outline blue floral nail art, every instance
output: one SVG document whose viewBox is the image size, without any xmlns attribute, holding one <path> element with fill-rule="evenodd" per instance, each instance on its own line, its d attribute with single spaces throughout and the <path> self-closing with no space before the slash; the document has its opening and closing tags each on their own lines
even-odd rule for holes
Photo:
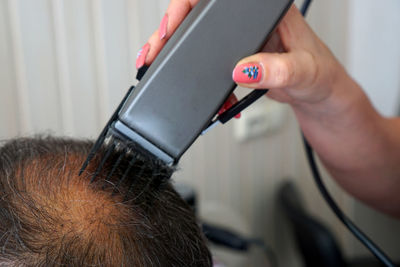
<svg viewBox="0 0 400 267">
<path fill-rule="evenodd" d="M 244 68 L 243 73 L 247 75 L 248 75 L 249 79 L 253 79 L 253 80 L 257 79 L 259 72 L 259 68 L 256 66 L 252 66 L 254 67 L 248 67 Z"/>
</svg>

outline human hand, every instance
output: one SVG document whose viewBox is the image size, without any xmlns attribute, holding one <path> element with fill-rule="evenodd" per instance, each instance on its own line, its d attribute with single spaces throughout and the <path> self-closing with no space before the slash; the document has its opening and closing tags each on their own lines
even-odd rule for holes
<svg viewBox="0 0 400 267">
<path fill-rule="evenodd" d="M 268 96 L 280 102 L 288 103 L 293 107 L 295 114 L 305 136 L 329 171 L 339 184 L 349 192 L 372 206 L 398 217 L 400 213 L 399 208 L 400 199 L 397 190 L 399 183 L 399 171 L 398 157 L 400 121 L 387 120 L 378 114 L 361 88 L 346 72 L 327 47 L 316 35 L 307 24 L 298 9 L 293 4 L 261 52 L 239 61 L 233 73 L 233 78 L 240 86 L 258 89 L 269 89 Z M 199 0 L 171 0 L 167 12 L 158 29 L 151 37 L 138 56 L 136 68 L 151 64 L 176 29 Z M 258 67 L 256 78 L 244 76 L 244 67 L 254 67 Z M 225 110 L 237 100 L 232 96 L 224 106 Z M 376 177 L 384 177 L 377 181 Z M 344 139 L 347 145 L 342 145 Z"/>
<path fill-rule="evenodd" d="M 268 96 L 278 101 L 288 103 L 294 106 L 306 105 L 320 103 L 329 98 L 332 93 L 333 85 L 340 75 L 344 73 L 343 68 L 323 42 L 318 38 L 308 25 L 297 8 L 293 5 L 288 12 L 269 41 L 261 52 L 252 56 L 242 59 L 237 65 L 233 73 L 233 79 L 241 86 L 251 88 L 261 88 L 270 89 Z M 247 68 L 252 68 L 259 71 L 256 77 L 243 72 Z"/>
<path fill-rule="evenodd" d="M 189 13 L 192 9 L 200 0 L 171 0 L 168 8 L 165 15 L 161 21 L 159 29 L 155 31 L 141 50 L 138 55 L 136 66 L 138 69 L 144 65 L 150 65 L 155 59 L 168 40 L 173 34 L 181 23 Z"/>
<path fill-rule="evenodd" d="M 155 59 L 165 44 L 168 40 L 173 34 L 184 19 L 192 9 L 200 0 L 171 0 L 170 4 L 165 15 L 161 21 L 159 29 L 154 32 L 146 44 L 142 48 L 139 52 L 136 64 L 136 68 L 138 69 L 145 65 L 150 65 Z M 238 101 L 235 95 L 233 93 L 224 104 L 221 108 L 218 114 L 221 114 L 227 110 L 231 107 Z M 235 118 L 240 118 L 241 116 L 239 113 Z"/>
<path fill-rule="evenodd" d="M 328 98 L 331 93 L 331 88 L 330 84 L 334 83 L 339 64 L 329 50 L 318 38 L 309 27 L 296 7 L 293 5 L 261 53 L 246 58 L 240 61 L 233 72 L 233 80 L 243 87 L 262 89 L 266 88 L 270 89 L 268 96 L 278 101 L 296 105 L 300 105 L 304 103 L 316 103 Z M 137 61 L 137 68 L 152 63 L 167 41 L 187 15 L 199 0 L 171 0 L 170 4 L 158 30 L 154 32 L 139 54 Z M 258 75 L 255 79 L 242 72 L 249 67 L 256 67 Z M 220 111 L 228 110 L 237 100 L 233 94 Z"/>
</svg>

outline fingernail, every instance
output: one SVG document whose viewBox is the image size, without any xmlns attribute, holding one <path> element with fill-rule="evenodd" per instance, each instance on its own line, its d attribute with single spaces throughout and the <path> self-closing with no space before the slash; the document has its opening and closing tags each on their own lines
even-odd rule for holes
<svg viewBox="0 0 400 267">
<path fill-rule="evenodd" d="M 150 44 L 148 43 L 146 43 L 139 51 L 137 55 L 136 66 L 137 69 L 139 69 L 144 66 L 147 55 L 150 49 Z"/>
<path fill-rule="evenodd" d="M 236 119 L 240 119 L 241 117 L 241 113 L 237 114 L 235 117 Z"/>
<path fill-rule="evenodd" d="M 256 83 L 260 81 L 262 77 L 262 68 L 260 64 L 256 63 L 245 63 L 247 64 L 242 64 L 236 67 L 233 72 L 233 80 L 237 83 Z"/>
<path fill-rule="evenodd" d="M 162 40 L 166 37 L 167 33 L 168 19 L 168 14 L 165 14 L 165 15 L 162 20 L 160 24 L 159 31 L 159 36 L 160 40 Z"/>
</svg>

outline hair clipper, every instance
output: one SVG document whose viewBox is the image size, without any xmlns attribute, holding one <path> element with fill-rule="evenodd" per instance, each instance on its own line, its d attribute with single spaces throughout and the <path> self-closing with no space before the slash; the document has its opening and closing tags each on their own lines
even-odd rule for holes
<svg viewBox="0 0 400 267">
<path fill-rule="evenodd" d="M 294 0 L 200 0 L 167 43 L 154 62 L 146 71 L 139 72 L 140 80 L 136 88 L 131 88 L 102 132 L 82 168 L 82 172 L 108 137 L 127 145 L 131 145 L 145 154 L 152 157 L 169 166 L 176 165 L 183 154 L 205 129 L 217 122 L 226 122 L 253 102 L 266 92 L 266 90 L 255 90 L 223 114 L 216 118 L 217 112 L 235 88 L 232 78 L 232 71 L 239 60 L 260 50 Z"/>
</svg>

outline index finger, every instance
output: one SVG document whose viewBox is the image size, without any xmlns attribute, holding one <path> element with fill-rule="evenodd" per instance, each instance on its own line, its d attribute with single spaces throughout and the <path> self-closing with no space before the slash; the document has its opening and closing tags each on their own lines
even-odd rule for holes
<svg viewBox="0 0 400 267">
<path fill-rule="evenodd" d="M 146 65 L 150 65 L 154 60 L 163 47 L 167 41 L 173 34 L 188 14 L 192 9 L 200 0 L 171 0 L 164 17 L 161 22 L 159 29 L 153 33 L 148 42 L 150 46 L 145 62 Z"/>
<path fill-rule="evenodd" d="M 172 35 L 187 15 L 191 10 L 199 1 L 200 0 L 171 0 L 171 1 L 167 9 L 166 15 L 168 18 L 166 37 L 166 39 Z"/>
</svg>

